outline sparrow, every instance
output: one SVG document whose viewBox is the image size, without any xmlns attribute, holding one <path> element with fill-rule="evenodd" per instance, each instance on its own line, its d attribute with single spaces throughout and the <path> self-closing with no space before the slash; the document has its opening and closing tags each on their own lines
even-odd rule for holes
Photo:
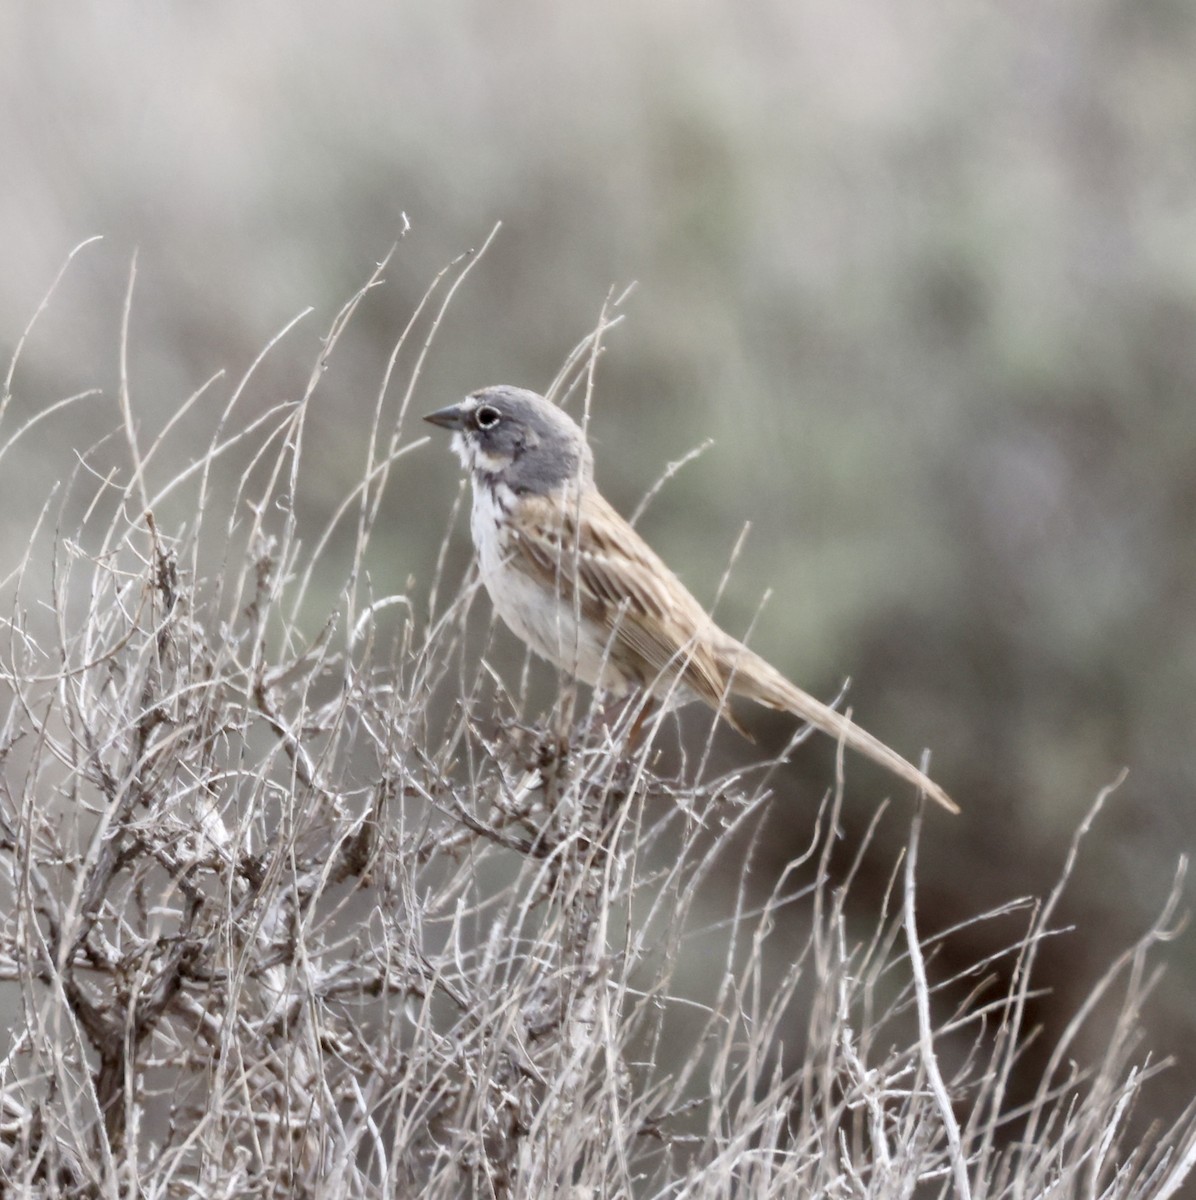
<svg viewBox="0 0 1196 1200">
<path fill-rule="evenodd" d="M 730 697 L 744 697 L 801 719 L 905 779 L 952 813 L 960 810 L 938 784 L 880 740 L 831 707 L 797 687 L 767 661 L 720 628 L 693 595 L 594 485 L 592 453 L 580 426 L 558 406 L 534 392 L 511 386 L 493 386 L 474 392 L 459 403 L 426 415 L 425 420 L 452 431 L 452 446 L 472 483 L 471 531 L 481 578 L 500 617 L 535 653 L 594 688 L 618 696 L 639 691 L 670 707 L 700 700 L 735 725 L 727 706 Z"/>
</svg>

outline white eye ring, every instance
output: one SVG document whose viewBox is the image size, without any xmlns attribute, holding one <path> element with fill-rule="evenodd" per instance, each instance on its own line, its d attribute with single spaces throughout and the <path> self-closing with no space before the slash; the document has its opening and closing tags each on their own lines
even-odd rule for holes
<svg viewBox="0 0 1196 1200">
<path fill-rule="evenodd" d="M 478 429 L 487 430 L 494 428 L 501 421 L 501 413 L 491 405 L 482 405 L 475 412 L 474 419 Z"/>
</svg>

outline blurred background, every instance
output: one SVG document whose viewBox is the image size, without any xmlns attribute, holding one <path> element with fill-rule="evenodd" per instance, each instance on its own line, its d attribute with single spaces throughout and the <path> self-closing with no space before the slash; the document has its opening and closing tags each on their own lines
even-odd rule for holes
<svg viewBox="0 0 1196 1200">
<path fill-rule="evenodd" d="M 244 400 L 249 413 L 300 393 L 330 320 L 410 222 L 410 230 L 334 355 L 312 416 L 306 499 L 315 526 L 353 485 L 388 353 L 436 270 L 504 225 L 448 311 L 412 401 L 419 414 L 494 381 L 545 388 L 614 289 L 637 283 L 600 366 L 591 428 L 602 489 L 627 513 L 668 464 L 711 437 L 716 443 L 666 485 L 640 527 L 705 602 L 711 602 L 744 524 L 752 526 L 718 610 L 734 633 L 756 622 L 751 642 L 806 688 L 830 697 L 849 674 L 856 718 L 910 756 L 930 745 L 935 775 L 965 808 L 957 820 L 932 813 L 922 863 L 924 932 L 1051 885 L 1095 793 L 1129 767 L 1086 842 L 1058 922 L 1075 926 L 1045 956 L 1042 1053 L 1111 960 L 1151 924 L 1193 839 L 1196 764 L 1196 7 L 1181 0 L 1014 0 L 1001 6 L 877 0 L 663 0 L 606 4 L 411 0 L 42 3 L 10 0 L 0 8 L 0 349 L 5 360 L 69 250 L 92 234 L 22 355 L 8 427 L 74 391 L 104 389 L 31 438 L 4 478 L 3 574 L 22 553 L 49 486 L 72 468 L 73 454 L 115 427 L 120 319 L 133 251 L 139 254 L 128 341 L 132 402 L 147 439 L 219 368 L 236 380 L 271 337 L 308 304 L 315 309 L 274 351 Z M 438 443 L 403 459 L 387 493 L 386 542 L 374 542 L 376 591 L 425 590 L 458 484 L 456 465 Z M 1189 933 L 1175 939 L 1145 1022 L 1152 1057 L 1177 1056 L 1140 1121 L 1176 1113 L 1196 1084 L 1196 958 Z M 795 757 L 792 847 L 774 840 L 760 885 L 806 842 L 834 749 L 810 744 Z M 856 762 L 849 766 L 848 847 L 890 783 Z M 907 828 L 903 794 L 866 865 L 879 897 Z M 1006 943 L 1011 930 L 984 926 L 951 944 L 958 967 Z M 787 722 L 758 713 L 753 728 L 766 748 L 783 744 Z M 469 546 L 459 523 L 450 573 L 464 570 Z M 1089 1037 L 1118 1012 L 1111 995 Z M 750 755 L 732 736 L 720 753 Z"/>
</svg>

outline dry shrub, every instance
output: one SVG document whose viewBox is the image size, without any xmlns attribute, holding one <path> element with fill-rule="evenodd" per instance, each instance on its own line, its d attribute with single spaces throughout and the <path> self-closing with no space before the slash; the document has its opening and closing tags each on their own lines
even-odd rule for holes
<svg viewBox="0 0 1196 1200">
<path fill-rule="evenodd" d="M 676 736 L 670 724 L 629 752 L 623 723 L 578 710 L 568 687 L 555 711 L 531 721 L 486 665 L 470 579 L 447 601 L 371 594 L 367 565 L 386 480 L 412 445 L 401 433 L 424 352 L 406 332 L 382 382 L 360 482 L 317 538 L 300 540 L 296 514 L 307 480 L 305 418 L 325 364 L 365 288 L 334 322 L 302 398 L 247 419 L 238 406 L 254 372 L 231 388 L 203 453 L 162 482 L 156 477 L 174 426 L 142 445 L 126 382 L 115 465 L 108 442 L 81 455 L 69 485 L 48 498 L 41 536 L 11 576 L 2 668 L 8 703 L 0 743 L 1 972 L 12 1000 L 0 1081 L 0 1168 L 8 1194 L 52 1196 L 910 1196 L 914 1195 L 1162 1197 L 1175 1193 L 1196 1161 L 1194 1112 L 1136 1145 L 1124 1141 L 1130 1115 L 1156 1066 L 1140 1048 L 1137 1013 L 1152 980 L 1147 955 L 1169 934 L 1178 888 L 1153 929 L 1116 958 L 1089 1004 L 1119 995 L 1123 1016 L 1102 1057 L 1082 1065 L 1069 1057 L 1089 1007 L 1077 1012 L 1028 1106 L 1007 1101 L 1011 1072 L 1032 1034 L 1023 1021 L 1038 959 L 1050 952 L 1053 911 L 1080 844 L 1078 836 L 1053 895 L 973 918 L 1010 928 L 1003 958 L 939 978 L 936 949 L 955 933 L 915 928 L 917 815 L 872 928 L 853 928 L 844 908 L 860 852 L 836 837 L 843 774 L 812 825 L 807 852 L 766 889 L 751 874 L 755 850 L 786 800 L 770 791 L 779 759 L 718 775 L 704 744 L 679 743 L 667 772 L 658 748 Z M 438 279 L 417 316 L 424 348 L 469 261 Z M 352 544 L 351 562 L 322 612 L 313 588 L 334 542 Z M 572 361 L 573 380 L 590 387 L 596 337 Z M 1008 991 L 995 988 L 996 966 L 1013 963 Z"/>
</svg>

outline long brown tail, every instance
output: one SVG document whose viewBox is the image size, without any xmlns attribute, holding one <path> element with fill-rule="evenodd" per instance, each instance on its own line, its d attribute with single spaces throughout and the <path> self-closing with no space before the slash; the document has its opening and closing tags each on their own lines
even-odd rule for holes
<svg viewBox="0 0 1196 1200">
<path fill-rule="evenodd" d="M 794 685 L 761 657 L 737 643 L 728 657 L 733 665 L 732 694 L 741 695 L 772 708 L 789 712 L 883 766 L 899 777 L 913 784 L 950 812 L 959 813 L 960 809 L 939 785 L 888 746 L 843 715 Z"/>
</svg>

